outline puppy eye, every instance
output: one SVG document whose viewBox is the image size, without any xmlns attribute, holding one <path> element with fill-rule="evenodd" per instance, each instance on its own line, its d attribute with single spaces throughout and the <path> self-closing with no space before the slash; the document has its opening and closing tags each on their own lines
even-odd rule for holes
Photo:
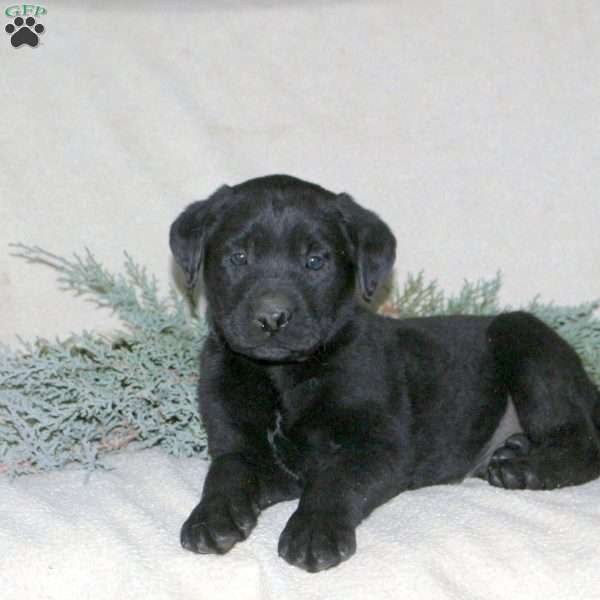
<svg viewBox="0 0 600 600">
<path fill-rule="evenodd" d="M 324 261 L 322 257 L 318 256 L 311 256 L 307 259 L 306 266 L 306 267 L 312 270 L 317 270 L 321 269 L 324 263 Z"/>
<path fill-rule="evenodd" d="M 246 265 L 247 263 L 247 257 L 246 253 L 242 252 L 235 252 L 237 253 L 232 254 L 230 258 L 231 261 L 234 265 L 239 266 Z"/>
</svg>

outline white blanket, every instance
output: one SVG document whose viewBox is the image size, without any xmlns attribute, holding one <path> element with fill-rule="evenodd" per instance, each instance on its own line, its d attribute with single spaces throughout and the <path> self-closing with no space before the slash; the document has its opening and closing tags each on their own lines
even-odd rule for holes
<svg viewBox="0 0 600 600">
<path fill-rule="evenodd" d="M 179 527 L 198 499 L 208 463 L 199 459 L 173 459 L 156 450 L 118 456 L 109 461 L 116 469 L 87 476 L 78 470 L 0 482 L 0 597 L 4 600 L 221 600 L 271 599 L 276 600 L 356 599 L 565 600 L 592 600 L 600 597 L 600 482 L 551 492 L 520 492 L 499 490 L 475 479 L 460 485 L 433 487 L 403 494 L 375 511 L 357 530 L 358 554 L 337 568 L 317 574 L 307 574 L 277 558 L 277 538 L 296 505 L 291 501 L 265 510 L 251 536 L 225 556 L 201 556 L 184 551 L 178 544 Z"/>
</svg>

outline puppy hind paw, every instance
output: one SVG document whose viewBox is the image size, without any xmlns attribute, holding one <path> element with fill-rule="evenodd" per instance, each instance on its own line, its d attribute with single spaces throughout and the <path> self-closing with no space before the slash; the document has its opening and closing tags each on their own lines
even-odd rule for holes
<svg viewBox="0 0 600 600">
<path fill-rule="evenodd" d="M 492 486 L 516 490 L 538 490 L 545 489 L 544 483 L 530 465 L 519 459 L 508 459 L 488 465 L 488 481 Z"/>
<path fill-rule="evenodd" d="M 532 449 L 532 443 L 525 434 L 520 433 L 510 436 L 493 454 L 489 462 L 487 474 L 488 481 L 491 485 L 508 489 L 521 489 L 538 490 L 546 488 L 545 484 L 538 471 L 535 460 L 530 456 Z"/>
</svg>

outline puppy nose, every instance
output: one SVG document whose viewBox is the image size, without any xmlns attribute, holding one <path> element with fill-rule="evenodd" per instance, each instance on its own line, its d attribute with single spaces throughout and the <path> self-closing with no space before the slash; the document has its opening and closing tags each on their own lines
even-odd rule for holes
<svg viewBox="0 0 600 600">
<path fill-rule="evenodd" d="M 285 326 L 289 320 L 289 312 L 282 310 L 277 312 L 267 313 L 258 315 L 256 319 L 262 329 L 272 332 L 277 331 Z"/>
<path fill-rule="evenodd" d="M 255 322 L 260 328 L 266 332 L 272 333 L 278 331 L 287 325 L 291 318 L 291 308 L 286 299 L 276 296 L 269 296 L 262 299 L 254 315 Z"/>
</svg>

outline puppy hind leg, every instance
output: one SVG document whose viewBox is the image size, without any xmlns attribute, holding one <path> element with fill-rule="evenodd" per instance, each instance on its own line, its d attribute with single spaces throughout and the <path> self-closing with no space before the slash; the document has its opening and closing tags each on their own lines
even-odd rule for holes
<svg viewBox="0 0 600 600">
<path fill-rule="evenodd" d="M 512 489 L 550 489 L 583 483 L 600 476 L 600 439 L 598 427 L 593 421 L 593 415 L 599 412 L 600 394 L 588 377 L 575 351 L 555 332 L 534 316 L 521 312 L 502 314 L 492 322 L 488 330 L 488 337 L 500 380 L 512 397 L 524 433 L 509 437 L 492 455 L 488 468 L 488 480 L 492 485 Z"/>
</svg>

